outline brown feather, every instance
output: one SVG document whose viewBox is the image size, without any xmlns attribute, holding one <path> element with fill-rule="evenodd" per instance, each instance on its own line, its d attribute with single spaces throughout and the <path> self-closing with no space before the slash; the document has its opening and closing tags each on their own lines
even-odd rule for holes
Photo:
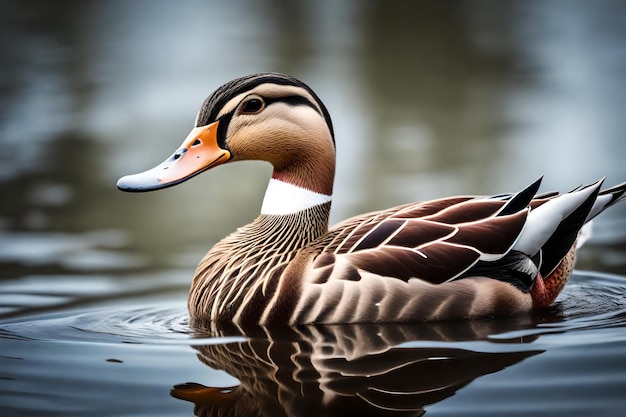
<svg viewBox="0 0 626 417">
<path fill-rule="evenodd" d="M 456 233 L 458 229 L 453 226 L 418 219 L 414 219 L 406 222 L 405 226 L 386 243 L 391 246 L 397 246 L 409 248 L 416 248 L 425 244 L 433 242 Z"/>
<path fill-rule="evenodd" d="M 458 232 L 447 241 L 451 243 L 470 246 L 486 254 L 503 254 L 507 252 L 519 236 L 525 224 L 528 212 L 529 211 L 525 210 L 508 216 L 493 217 L 482 221 L 460 226 Z"/>
<path fill-rule="evenodd" d="M 400 279 L 405 281 L 411 278 L 418 278 L 433 283 L 442 283 L 461 273 L 477 261 L 480 255 L 477 251 L 466 247 L 449 245 L 443 242 L 437 242 L 419 249 L 419 252 L 404 248 L 387 246 L 379 248 L 375 251 L 364 251 L 346 255 L 349 262 L 361 269 L 371 273 L 387 277 Z"/>
<path fill-rule="evenodd" d="M 449 207 L 435 214 L 425 217 L 429 220 L 449 224 L 455 224 L 468 222 L 472 222 L 485 219 L 496 214 L 505 203 L 506 202 L 495 200 L 469 200 Z"/>
</svg>

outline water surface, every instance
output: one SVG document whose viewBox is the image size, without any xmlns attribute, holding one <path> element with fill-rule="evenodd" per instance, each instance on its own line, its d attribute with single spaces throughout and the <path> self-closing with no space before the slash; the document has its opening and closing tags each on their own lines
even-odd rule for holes
<svg viewBox="0 0 626 417">
<path fill-rule="evenodd" d="M 623 278 L 604 274 L 577 272 L 556 304 L 545 312 L 513 318 L 406 325 L 366 325 L 300 326 L 291 328 L 211 329 L 190 329 L 185 309 L 175 300 L 183 295 L 176 291 L 152 303 L 144 297 L 105 303 L 98 307 L 68 308 L 62 311 L 0 320 L 0 354 L 3 415 L 267 415 L 271 416 L 322 415 L 422 415 L 497 415 L 614 415 L 626 405 L 623 390 L 626 380 L 626 283 Z"/>
</svg>

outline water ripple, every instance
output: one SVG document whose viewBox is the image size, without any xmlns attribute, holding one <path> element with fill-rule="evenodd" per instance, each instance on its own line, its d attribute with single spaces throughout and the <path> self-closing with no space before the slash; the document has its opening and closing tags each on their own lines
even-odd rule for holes
<svg viewBox="0 0 626 417">
<path fill-rule="evenodd" d="M 42 317 L 35 320 L 5 324 L 0 327 L 0 338 L 14 338 L 66 342 L 118 343 L 141 344 L 179 344 L 190 345 L 224 343 L 241 340 L 243 338 L 219 337 L 207 338 L 205 334 L 201 334 L 189 327 L 189 321 L 186 308 L 179 306 L 174 307 L 162 306 L 149 306 L 151 307 L 117 309 L 113 312 L 103 309 L 65 316 Z"/>
<path fill-rule="evenodd" d="M 176 344 L 199 345 L 231 342 L 233 338 L 211 337 L 191 329 L 186 308 L 177 302 L 138 307 L 114 308 L 104 308 L 71 313 L 51 313 L 20 321 L 13 321 L 0 326 L 0 338 L 19 338 L 65 342 L 127 343 L 148 344 Z M 491 322 L 499 324 L 492 329 L 492 334 L 482 334 L 479 338 L 486 337 L 489 341 L 498 343 L 523 340 L 534 340 L 540 336 L 568 333 L 596 329 L 626 328 L 626 280 L 622 277 L 603 274 L 577 271 L 555 305 L 550 310 L 537 314 L 520 326 L 520 320 L 515 318 Z"/>
<path fill-rule="evenodd" d="M 530 337 L 536 337 L 544 335 L 570 333 L 574 332 L 618 328 L 626 328 L 626 280 L 622 277 L 594 272 L 588 272 L 576 271 L 553 307 L 542 318 L 542 312 L 538 316 L 540 322 L 533 328 L 500 333 L 490 336 L 490 340 L 496 341 L 517 340 Z"/>
</svg>

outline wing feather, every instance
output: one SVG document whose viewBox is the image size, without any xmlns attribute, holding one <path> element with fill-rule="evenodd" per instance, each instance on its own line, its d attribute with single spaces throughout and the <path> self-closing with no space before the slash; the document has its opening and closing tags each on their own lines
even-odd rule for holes
<svg viewBox="0 0 626 417">
<path fill-rule="evenodd" d="M 404 218 L 408 219 L 421 218 L 438 213 L 445 209 L 475 198 L 470 196 L 459 196 L 455 197 L 449 197 L 436 200 L 405 205 L 398 207 L 399 210 L 392 214 L 391 217 L 398 218 Z"/>
<path fill-rule="evenodd" d="M 474 247 L 483 254 L 499 255 L 503 255 L 509 251 L 519 236 L 525 224 L 528 214 L 528 210 L 524 210 L 514 214 L 490 218 L 483 221 L 467 224 L 459 227 L 459 232 L 446 241 L 452 243 Z"/>
<path fill-rule="evenodd" d="M 358 268 L 375 274 L 407 281 L 411 278 L 418 278 L 433 283 L 442 283 L 458 275 L 476 263 L 480 257 L 480 253 L 473 249 L 467 247 L 451 245 L 444 242 L 437 242 L 419 249 L 419 251 L 406 248 L 387 246 L 373 250 L 363 251 L 342 255 L 349 262 Z"/>
<path fill-rule="evenodd" d="M 373 228 L 366 234 L 362 237 L 351 251 L 358 251 L 360 250 L 374 248 L 380 245 L 392 236 L 403 226 L 407 223 L 407 220 L 395 219 L 388 219 L 381 222 Z"/>
<path fill-rule="evenodd" d="M 429 220 L 449 224 L 455 224 L 478 221 L 496 215 L 505 203 L 505 201 L 481 199 L 476 199 L 463 202 L 449 207 L 435 214 L 425 217 Z"/>
<path fill-rule="evenodd" d="M 426 244 L 434 242 L 453 235 L 458 231 L 457 227 L 425 220 L 416 219 L 405 222 L 407 224 L 386 243 L 389 245 L 410 248 L 416 248 Z"/>
<path fill-rule="evenodd" d="M 318 242 L 317 255 L 313 261 L 312 280 L 319 284 L 337 280 L 358 280 L 362 272 L 407 281 L 412 278 L 417 278 L 433 284 L 441 283 L 462 277 L 478 262 L 495 261 L 505 256 L 516 243 L 525 226 L 531 207 L 536 207 L 551 199 L 531 200 L 531 195 L 536 192 L 539 181 L 519 193 L 503 199 L 461 196 L 440 199 L 428 202 L 409 204 L 348 219 L 330 231 L 323 241 Z"/>
</svg>

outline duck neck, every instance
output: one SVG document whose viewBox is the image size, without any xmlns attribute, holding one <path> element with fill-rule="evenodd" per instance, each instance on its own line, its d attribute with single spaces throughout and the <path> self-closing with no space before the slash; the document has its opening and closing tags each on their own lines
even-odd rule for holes
<svg viewBox="0 0 626 417">
<path fill-rule="evenodd" d="M 314 148 L 301 144 L 294 146 L 295 152 L 286 153 L 282 159 L 273 161 L 274 170 L 266 191 L 261 211 L 261 215 L 292 215 L 298 213 L 305 213 L 314 207 L 331 203 L 335 170 L 335 150 L 331 140 L 327 138 Z M 328 219 L 324 219 L 326 225 Z"/>
<path fill-rule="evenodd" d="M 279 181 L 294 187 L 322 195 L 331 196 L 333 192 L 333 186 L 335 171 L 335 149 L 330 138 L 324 138 L 315 141 L 316 145 L 304 142 L 302 137 L 291 138 L 292 145 L 291 152 L 281 148 L 280 158 L 268 159 L 274 168 L 268 191 L 272 189 L 274 181 Z M 303 195 L 299 191 L 297 195 Z"/>
</svg>

